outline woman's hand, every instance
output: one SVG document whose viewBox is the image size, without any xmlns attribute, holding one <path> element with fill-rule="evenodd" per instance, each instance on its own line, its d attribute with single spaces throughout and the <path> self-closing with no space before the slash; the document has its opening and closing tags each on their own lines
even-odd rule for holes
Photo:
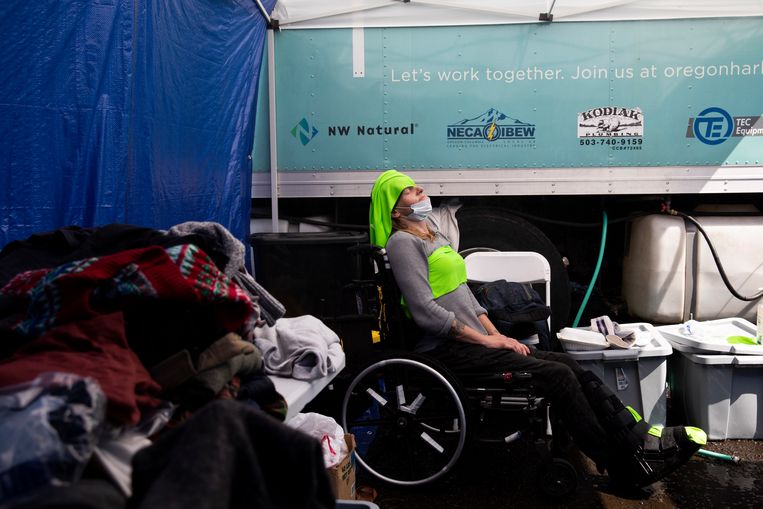
<svg viewBox="0 0 763 509">
<path fill-rule="evenodd" d="M 522 355 L 529 355 L 530 351 L 529 347 L 513 338 L 501 334 L 497 332 L 484 337 L 486 338 L 484 345 L 490 348 L 508 349 L 516 352 Z"/>
<path fill-rule="evenodd" d="M 478 318 L 489 335 L 482 337 L 488 339 L 482 343 L 487 347 L 492 348 L 509 349 L 523 355 L 529 355 L 530 350 L 527 346 L 513 338 L 501 334 L 486 314 L 481 314 Z"/>
<path fill-rule="evenodd" d="M 482 345 L 489 348 L 502 349 L 508 349 L 516 352 L 522 355 L 529 355 L 530 351 L 529 347 L 512 338 L 499 333 L 495 327 L 487 319 L 484 314 L 479 317 L 486 326 L 486 330 L 490 332 L 486 335 L 481 333 L 454 319 L 449 335 L 456 340 Z"/>
</svg>

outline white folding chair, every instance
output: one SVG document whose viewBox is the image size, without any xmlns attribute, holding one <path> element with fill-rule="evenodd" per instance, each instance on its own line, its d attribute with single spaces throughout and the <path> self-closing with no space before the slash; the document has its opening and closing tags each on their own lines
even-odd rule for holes
<svg viewBox="0 0 763 509">
<path fill-rule="evenodd" d="M 536 252 L 522 251 L 479 251 L 468 254 L 465 259 L 468 280 L 483 282 L 489 282 L 504 279 L 511 282 L 534 284 L 544 283 L 545 287 L 545 302 L 547 306 L 551 306 L 551 272 L 549 263 L 542 255 Z M 528 344 L 538 344 L 537 335 L 521 340 Z M 550 316 L 548 322 L 550 331 Z"/>
</svg>

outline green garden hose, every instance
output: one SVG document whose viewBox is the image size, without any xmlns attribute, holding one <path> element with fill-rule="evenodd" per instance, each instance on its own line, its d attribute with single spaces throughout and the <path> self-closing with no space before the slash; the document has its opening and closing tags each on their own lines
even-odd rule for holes
<svg viewBox="0 0 763 509">
<path fill-rule="evenodd" d="M 711 458 L 718 459 L 735 463 L 739 463 L 741 461 L 739 457 L 735 455 L 728 455 L 707 450 L 703 449 L 699 449 L 697 452 L 698 455 Z"/>
<path fill-rule="evenodd" d="M 608 220 L 606 211 L 603 211 L 602 230 L 602 234 L 598 258 L 593 275 L 575 319 L 571 327 L 577 327 L 591 294 L 595 283 L 598 277 L 602 262 L 606 243 Z"/>
</svg>

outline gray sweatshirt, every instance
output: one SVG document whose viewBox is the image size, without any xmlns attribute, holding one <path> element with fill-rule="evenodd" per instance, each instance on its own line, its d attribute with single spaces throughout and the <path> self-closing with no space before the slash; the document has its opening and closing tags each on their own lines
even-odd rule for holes
<svg viewBox="0 0 763 509">
<path fill-rule="evenodd" d="M 425 333 L 416 346 L 416 350 L 421 352 L 433 349 L 443 341 L 448 340 L 448 334 L 455 318 L 470 327 L 484 334 L 486 331 L 478 319 L 479 314 L 486 314 L 486 310 L 479 305 L 471 291 L 465 283 L 461 285 L 453 291 L 434 300 L 429 281 L 428 256 L 437 249 L 450 244 L 449 240 L 438 231 L 434 241 L 425 240 L 407 232 L 397 231 L 392 234 L 388 241 L 386 248 L 393 274 L 415 322 Z"/>
</svg>

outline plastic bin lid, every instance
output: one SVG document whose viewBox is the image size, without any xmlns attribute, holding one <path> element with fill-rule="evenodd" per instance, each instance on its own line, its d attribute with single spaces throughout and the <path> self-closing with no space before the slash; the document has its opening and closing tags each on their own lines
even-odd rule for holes
<svg viewBox="0 0 763 509">
<path fill-rule="evenodd" d="M 763 345 L 731 344 L 725 339 L 731 336 L 743 336 L 755 338 L 757 333 L 755 325 L 742 318 L 734 317 L 698 322 L 702 332 L 701 336 L 694 336 L 685 333 L 683 324 L 661 326 L 657 328 L 668 340 L 674 346 L 681 346 L 691 348 L 693 353 L 722 353 L 746 355 L 763 355 Z"/>
<path fill-rule="evenodd" d="M 601 350 L 577 351 L 568 351 L 567 353 L 577 360 L 603 360 L 607 361 L 628 360 L 637 360 L 640 358 L 666 356 L 672 354 L 672 348 L 670 344 L 660 333 L 655 327 L 648 323 L 630 323 L 628 324 L 620 324 L 621 330 L 630 331 L 634 331 L 639 336 L 636 343 L 643 346 L 633 346 L 627 349 L 618 349 L 612 348 Z M 648 336 L 648 343 L 643 344 L 642 336 Z"/>
<path fill-rule="evenodd" d="M 666 336 L 667 339 L 675 351 L 677 351 L 688 354 L 711 355 L 723 355 L 718 353 L 708 354 L 708 352 L 702 349 L 686 345 L 679 342 L 674 341 L 670 338 Z"/>
<path fill-rule="evenodd" d="M 750 367 L 763 367 L 763 356 L 757 355 L 739 355 L 735 357 L 734 364 L 741 367 L 749 366 Z"/>
<path fill-rule="evenodd" d="M 720 354 L 682 354 L 695 364 L 706 365 L 733 365 L 736 357 L 737 356 Z"/>
<path fill-rule="evenodd" d="M 697 351 L 694 348 L 679 344 L 674 344 L 674 349 L 686 358 L 695 364 L 704 365 L 729 365 L 743 367 L 763 367 L 763 356 L 747 355 L 714 354 L 700 353 L 694 353 Z"/>
</svg>

